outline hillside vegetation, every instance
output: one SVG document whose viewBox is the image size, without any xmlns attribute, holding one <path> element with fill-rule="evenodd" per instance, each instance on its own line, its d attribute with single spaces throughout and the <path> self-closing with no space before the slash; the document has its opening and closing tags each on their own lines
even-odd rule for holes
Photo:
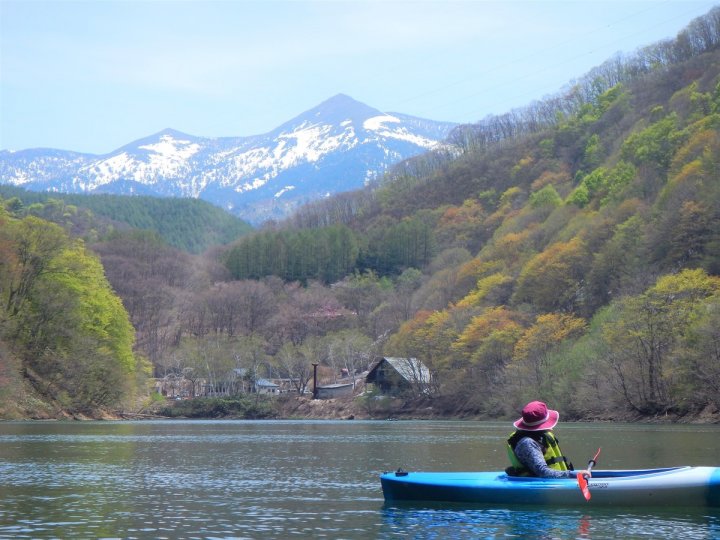
<svg viewBox="0 0 720 540">
<path fill-rule="evenodd" d="M 560 94 L 517 111 L 460 128 L 450 137 L 450 146 L 400 164 L 381 186 L 306 207 L 287 225 L 307 230 L 263 231 L 245 239 L 227 253 L 226 264 L 236 278 L 256 278 L 266 273 L 289 279 L 333 280 L 346 268 L 361 275 L 396 276 L 413 267 L 423 271 L 407 310 L 412 315 L 394 330 L 383 349 L 388 355 L 420 357 L 437 372 L 437 400 L 459 413 L 490 412 L 514 407 L 538 395 L 579 416 L 632 412 L 646 416 L 720 406 L 720 371 L 717 352 L 718 280 L 720 269 L 720 186 L 718 182 L 720 109 L 719 9 L 694 22 L 674 40 L 652 45 L 630 56 L 611 59 Z"/>
<path fill-rule="evenodd" d="M 219 394 L 233 393 L 241 385 L 237 378 L 283 377 L 303 393 L 312 376 L 312 363 L 318 363 L 322 383 L 336 382 L 342 371 L 352 380 L 378 355 L 418 357 L 434 371 L 432 392 L 410 391 L 404 404 L 424 413 L 463 416 L 514 415 L 527 399 L 546 399 L 567 418 L 643 418 L 717 413 L 720 408 L 720 103 L 720 7 L 691 23 L 678 37 L 608 61 L 554 96 L 509 113 L 457 128 L 444 147 L 400 164 L 378 185 L 308 205 L 287 222 L 271 224 L 231 245 L 196 255 L 176 249 L 153 232 L 126 231 L 88 238 L 88 247 L 101 258 L 109 284 L 121 300 L 136 334 L 136 353 L 151 360 L 156 376 L 172 375 Z M 46 349 L 27 349 L 15 326 L 6 326 L 3 340 L 15 358 L 33 368 L 22 375 L 32 381 Z M 5 223 L 19 224 L 32 219 L 8 199 Z M 366 395 L 363 406 L 385 416 L 389 413 Z M 6 252 L 17 258 L 22 251 L 11 239 Z M 2 288 L 5 303 L 15 287 Z"/>
<path fill-rule="evenodd" d="M 86 249 L 82 241 L 72 239 L 59 226 L 32 216 L 16 219 L 0 208 L 0 360 L 0 413 L 3 417 L 44 416 L 54 417 L 65 414 L 95 414 L 100 410 L 119 406 L 133 401 L 147 373 L 146 364 L 133 353 L 134 333 L 129 318 L 120 300 L 111 290 L 98 257 Z"/>
<path fill-rule="evenodd" d="M 191 253 L 200 253 L 213 246 L 230 243 L 253 229 L 249 224 L 211 204 L 197 199 L 180 199 L 143 196 L 124 196 L 105 194 L 89 195 L 33 192 L 7 185 L 0 185 L 0 197 L 13 201 L 9 206 L 15 211 L 38 216 L 66 226 L 76 236 L 96 239 L 115 229 L 126 230 L 130 228 L 154 231 L 169 245 Z"/>
</svg>

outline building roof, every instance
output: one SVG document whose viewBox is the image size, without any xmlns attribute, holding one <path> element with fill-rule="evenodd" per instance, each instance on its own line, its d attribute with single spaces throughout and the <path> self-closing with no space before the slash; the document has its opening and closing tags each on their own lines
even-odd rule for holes
<svg viewBox="0 0 720 540">
<path fill-rule="evenodd" d="M 391 365 L 400 376 L 411 383 L 418 383 L 429 384 L 431 379 L 429 368 L 416 358 L 384 357 L 378 360 L 375 365 L 371 368 L 370 372 L 374 371 L 380 364 L 384 361 Z"/>
</svg>

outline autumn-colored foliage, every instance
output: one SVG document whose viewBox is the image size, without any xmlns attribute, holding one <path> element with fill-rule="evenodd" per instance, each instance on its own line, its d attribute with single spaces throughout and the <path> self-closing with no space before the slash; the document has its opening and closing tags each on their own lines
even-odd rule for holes
<svg viewBox="0 0 720 540">
<path fill-rule="evenodd" d="M 93 256 L 65 231 L 81 236 L 102 258 L 108 281 L 121 298 L 136 332 L 138 352 L 152 360 L 156 374 L 192 378 L 219 392 L 236 387 L 237 372 L 292 380 L 305 389 L 311 362 L 360 374 L 378 354 L 417 357 L 433 370 L 433 385 L 421 393 L 437 412 L 456 414 L 493 414 L 515 410 L 524 399 L 543 398 L 574 417 L 626 418 L 630 415 L 686 414 L 720 406 L 718 351 L 720 240 L 720 8 L 716 7 L 671 39 L 607 61 L 558 94 L 510 112 L 456 128 L 444 146 L 397 165 L 378 185 L 309 205 L 285 223 L 272 223 L 226 247 L 195 256 L 173 249 L 156 234 L 97 229 L 79 206 L 7 198 L 0 207 L 0 338 L 19 350 L 29 377 L 60 389 L 57 399 L 99 400 L 90 386 L 78 397 L 68 397 L 70 376 L 95 373 L 114 381 L 132 364 L 120 308 L 110 294 Z M 92 360 L 79 366 L 70 356 L 82 348 Z M 73 329 L 63 333 L 57 313 L 67 313 Z M 118 321 L 116 336 L 108 327 Z"/>
</svg>

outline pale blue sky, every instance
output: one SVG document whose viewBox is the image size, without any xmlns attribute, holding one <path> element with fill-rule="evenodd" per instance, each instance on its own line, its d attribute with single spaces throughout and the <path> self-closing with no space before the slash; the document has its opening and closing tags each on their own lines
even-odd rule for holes
<svg viewBox="0 0 720 540">
<path fill-rule="evenodd" d="M 339 92 L 377 108 L 437 120 L 472 123 L 490 114 L 499 114 L 554 93 L 618 52 L 630 53 L 643 46 L 674 36 L 691 20 L 708 12 L 716 2 L 688 0 L 523 1 L 459 0 L 358 0 L 354 1 L 198 0 L 0 0 L 0 149 L 47 147 L 102 154 L 168 127 L 199 136 L 243 136 L 263 134 Z"/>
</svg>

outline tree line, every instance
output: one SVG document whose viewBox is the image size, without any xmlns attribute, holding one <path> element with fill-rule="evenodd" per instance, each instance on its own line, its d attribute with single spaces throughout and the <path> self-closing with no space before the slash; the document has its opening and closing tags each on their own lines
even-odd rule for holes
<svg viewBox="0 0 720 540">
<path fill-rule="evenodd" d="M 614 58 L 587 76 L 587 86 L 575 86 L 574 107 L 549 108 L 548 122 L 530 122 L 509 116 L 471 127 L 488 141 L 464 145 L 460 153 L 445 149 L 405 162 L 379 186 L 305 209 L 295 222 L 325 226 L 338 216 L 361 238 L 410 217 L 426 219 L 433 249 L 430 264 L 416 266 L 422 276 L 409 301 L 412 315 L 390 338 L 384 350 L 388 355 L 420 357 L 435 369 L 446 407 L 465 413 L 511 409 L 538 391 L 579 415 L 606 415 L 623 411 L 646 415 L 695 411 L 718 402 L 717 381 L 705 386 L 693 373 L 718 375 L 713 367 L 716 357 L 689 353 L 687 335 L 705 352 L 712 342 L 703 313 L 715 310 L 714 278 L 720 271 L 717 247 L 720 239 L 718 190 L 714 181 L 718 160 L 719 95 L 716 36 L 718 9 L 714 9 L 672 40 L 643 49 L 630 59 Z M 691 294 L 695 304 L 676 304 L 676 308 L 697 314 L 680 321 L 673 307 L 662 312 L 653 300 L 657 288 L 675 282 L 675 295 Z M 596 381 L 603 372 L 603 380 L 594 386 L 612 397 L 606 410 L 573 400 L 570 389 L 585 380 Z M 669 317 L 632 330 L 635 342 L 619 340 L 631 323 L 659 313 Z M 704 283 L 704 296 L 695 296 L 682 288 L 689 277 Z M 591 339 L 602 339 L 594 354 L 576 356 Z M 391 271 L 375 265 L 379 275 L 396 276 L 411 267 L 398 265 Z M 669 344 L 652 342 L 661 327 Z M 519 380 L 530 390 L 526 393 L 511 390 Z M 697 324 L 706 329 L 700 346 Z M 610 313 L 619 318 L 612 325 L 605 322 Z M 635 347 L 634 355 L 622 351 Z"/>
<path fill-rule="evenodd" d="M 580 125 L 604 106 L 609 94 L 620 86 L 633 86 L 636 104 L 631 105 L 627 102 L 603 117 L 603 122 L 633 122 L 650 114 L 649 107 L 668 98 L 668 93 L 679 90 L 689 82 L 686 77 L 688 71 L 706 71 L 708 58 L 720 47 L 720 7 L 714 7 L 706 14 L 695 19 L 674 38 L 651 44 L 631 53 L 619 53 L 570 83 L 558 93 L 500 115 L 490 115 L 480 121 L 457 126 L 448 137 L 446 143 L 435 149 L 397 164 L 380 181 L 380 190 L 377 183 L 366 188 L 307 205 L 284 223 L 288 226 L 313 227 L 341 223 L 350 224 L 364 221 L 388 209 L 378 200 L 387 196 L 401 198 L 396 217 L 412 214 L 418 207 L 411 198 L 418 185 L 431 185 L 449 178 L 456 184 L 458 166 L 475 167 L 478 160 L 497 161 L 500 153 L 498 147 L 506 142 L 514 149 L 517 139 L 534 137 L 548 130 L 559 129 L 568 141 L 582 135 L 585 128 Z M 470 194 L 464 183 L 460 189 L 447 191 L 461 198 Z M 579 148 L 573 148 L 565 157 L 572 158 Z"/>
<path fill-rule="evenodd" d="M 291 380 L 302 393 L 309 381 L 312 363 L 319 363 L 325 381 L 334 381 L 341 372 L 357 376 L 377 355 L 418 357 L 433 370 L 435 394 L 425 397 L 436 411 L 457 415 L 513 414 L 529 398 L 550 400 L 573 418 L 604 418 L 693 413 L 720 405 L 717 347 L 718 277 L 720 273 L 720 191 L 716 180 L 720 162 L 720 52 L 716 51 L 717 7 L 674 39 L 637 52 L 642 62 L 616 58 L 588 77 L 568 102 L 544 112 L 543 122 L 510 116 L 471 127 L 469 139 L 403 164 L 376 186 L 308 205 L 287 222 L 270 224 L 232 244 L 197 255 L 179 250 L 149 231 L 124 231 L 87 237 L 87 244 L 101 259 L 108 282 L 121 299 L 135 331 L 137 352 L 151 360 L 156 376 L 171 374 L 206 381 L 212 388 L 230 388 L 237 372 Z M 6 200 L 8 224 L 30 219 L 18 205 Z M 58 209 L 69 231 L 84 213 Z"/>
<path fill-rule="evenodd" d="M 317 228 L 265 230 L 243 237 L 224 253 L 224 262 L 234 279 L 260 279 L 270 276 L 276 276 L 286 281 L 298 281 L 304 283 L 313 280 L 328 284 L 338 281 L 351 274 L 372 271 L 384 275 L 398 274 L 408 268 L 419 268 L 427 265 L 435 253 L 431 224 L 420 215 L 401 220 L 385 219 L 362 234 L 344 225 L 331 225 Z"/>
<path fill-rule="evenodd" d="M 117 229 L 141 229 L 154 231 L 170 245 L 191 253 L 198 253 L 217 245 L 228 244 L 252 230 L 250 225 L 215 206 L 199 199 L 178 199 L 143 196 L 126 197 L 108 194 L 82 194 L 38 193 L 7 185 L 0 185 L 0 196 L 9 201 L 9 206 L 16 213 L 36 216 L 71 227 L 70 231 L 73 235 L 95 240 Z"/>
</svg>

